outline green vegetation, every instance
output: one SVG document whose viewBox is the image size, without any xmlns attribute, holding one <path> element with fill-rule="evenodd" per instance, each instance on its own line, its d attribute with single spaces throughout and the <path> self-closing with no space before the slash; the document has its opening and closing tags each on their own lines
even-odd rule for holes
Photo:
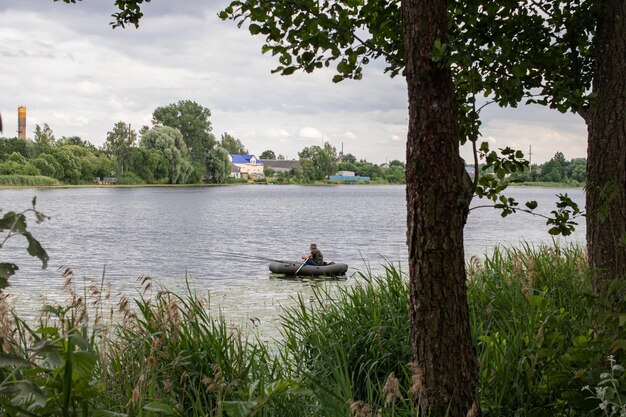
<svg viewBox="0 0 626 417">
<path fill-rule="evenodd" d="M 33 141 L 14 138 L 0 138 L 0 185 L 15 186 L 41 186 L 94 184 L 96 180 L 114 177 L 118 185 L 227 183 L 248 181 L 234 181 L 229 178 L 232 168 L 227 154 L 247 154 L 247 150 L 241 141 L 225 132 L 218 143 L 213 136 L 209 110 L 189 100 L 155 109 L 153 115 L 153 128 L 144 126 L 139 134 L 123 121 L 117 122 L 107 136 L 101 149 L 77 137 L 64 137 L 57 140 L 51 128 L 45 123 L 43 129 L 37 124 Z M 304 148 L 300 155 L 300 169 L 285 173 L 275 173 L 269 168 L 265 174 L 269 182 L 302 184 L 325 183 L 327 176 L 336 174 L 337 170 L 351 170 L 358 176 L 367 176 L 376 184 L 404 184 L 404 164 L 397 160 L 384 167 L 363 160 L 357 161 L 353 155 L 338 156 L 335 148 L 326 142 L 323 148 L 316 146 Z M 269 159 L 276 158 L 276 154 L 269 149 L 261 154 Z M 285 159 L 281 154 L 277 159 Z"/>
<path fill-rule="evenodd" d="M 93 184 L 97 179 L 115 177 L 119 184 L 159 184 L 222 183 L 230 172 L 230 165 L 225 150 L 217 145 L 212 133 L 209 110 L 192 101 L 181 101 L 171 105 L 154 109 L 152 129 L 146 126 L 138 134 L 127 122 L 119 121 L 108 134 L 101 149 L 77 137 L 64 137 L 57 140 L 51 128 L 46 124 L 36 126 L 34 141 L 15 138 L 1 138 L 0 143 L 0 175 L 5 176 L 2 185 L 23 185 L 27 182 L 21 176 L 47 176 L 63 184 Z M 33 180 L 33 185 L 43 185 L 41 180 Z"/>
<path fill-rule="evenodd" d="M 564 184 L 568 186 L 580 187 L 586 185 L 586 166 L 587 162 L 585 158 L 577 158 L 567 161 L 562 152 L 557 152 L 552 159 L 540 165 L 534 164 L 520 172 L 515 172 L 511 174 L 510 180 L 513 182 L 543 185 Z"/>
<path fill-rule="evenodd" d="M 45 176 L 37 175 L 23 175 L 15 174 L 13 175 L 0 175 L 0 185 L 23 186 L 31 187 L 46 186 L 57 186 L 61 184 L 57 179 Z"/>
<path fill-rule="evenodd" d="M 125 298 L 109 311 L 100 286 L 76 287 L 70 270 L 64 271 L 71 302 L 64 306 L 46 306 L 36 324 L 14 315 L 3 297 L 0 302 L 0 411 L 3 415 L 72 416 L 336 416 L 355 415 L 414 416 L 416 411 L 411 400 L 412 375 L 408 325 L 408 291 L 405 274 L 390 264 L 381 276 L 362 274 L 350 287 L 324 286 L 315 289 L 313 300 L 299 297 L 295 305 L 283 311 L 281 318 L 282 338 L 271 346 L 243 334 L 242 329 L 209 312 L 209 299 L 189 292 L 182 296 L 153 287 L 149 278 L 142 278 L 143 295 L 133 300 Z M 542 416 L 546 415 L 611 416 L 626 412 L 621 399 L 626 393 L 623 371 L 626 336 L 623 318 L 591 293 L 584 251 L 576 247 L 524 247 L 520 249 L 498 249 L 483 261 L 472 259 L 468 266 L 468 290 L 472 333 L 481 365 L 480 378 L 481 405 L 485 416 Z"/>
</svg>

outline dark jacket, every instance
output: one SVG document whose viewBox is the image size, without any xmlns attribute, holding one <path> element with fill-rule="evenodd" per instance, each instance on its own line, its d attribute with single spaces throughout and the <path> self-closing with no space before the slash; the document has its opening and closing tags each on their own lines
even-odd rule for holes
<svg viewBox="0 0 626 417">
<path fill-rule="evenodd" d="M 323 265 L 323 256 L 321 252 L 317 249 L 313 249 L 312 251 L 311 249 L 311 258 L 310 258 L 315 264 L 319 266 Z"/>
</svg>

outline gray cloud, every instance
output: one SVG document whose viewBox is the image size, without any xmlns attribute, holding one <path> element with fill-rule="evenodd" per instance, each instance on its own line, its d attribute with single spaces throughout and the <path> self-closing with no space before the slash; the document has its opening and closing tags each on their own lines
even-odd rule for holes
<svg viewBox="0 0 626 417">
<path fill-rule="evenodd" d="M 113 0 L 85 1 L 72 6 L 46 0 L 25 1 L 0 0 L 0 72 L 2 78 L 0 104 L 6 136 L 17 130 L 17 107 L 24 104 L 28 110 L 28 131 L 31 137 L 35 124 L 49 123 L 57 137 L 78 135 L 100 146 L 116 122 L 122 120 L 137 128 L 150 123 L 152 110 L 180 100 L 193 100 L 211 109 L 214 132 L 218 137 L 226 131 L 237 136 L 254 154 L 270 148 L 279 154 L 295 157 L 303 147 L 322 143 L 322 138 L 302 137 L 299 132 L 306 128 L 316 129 L 326 141 L 356 156 L 375 162 L 404 158 L 407 127 L 407 95 L 404 80 L 400 77 L 392 79 L 383 73 L 384 63 L 374 63 L 365 69 L 363 80 L 332 83 L 333 68 L 285 77 L 270 73 L 278 65 L 274 58 L 260 53 L 262 39 L 217 18 L 217 12 L 228 3 L 224 1 L 189 0 L 176 2 L 151 2 L 144 7 L 145 15 L 139 28 L 111 29 L 109 23 L 115 10 Z M 550 110 L 525 106 L 510 111 L 489 106 L 483 111 L 483 135 L 494 138 L 495 147 L 518 145 L 525 149 L 532 143 L 537 160 L 548 159 L 558 150 L 563 150 L 568 158 L 585 156 L 585 132 L 575 117 L 568 118 Z"/>
</svg>

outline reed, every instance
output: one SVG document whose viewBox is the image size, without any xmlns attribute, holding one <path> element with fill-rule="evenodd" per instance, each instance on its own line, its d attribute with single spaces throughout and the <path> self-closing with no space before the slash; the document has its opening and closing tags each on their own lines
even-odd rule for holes
<svg viewBox="0 0 626 417">
<path fill-rule="evenodd" d="M 410 384 L 410 376 L 406 366 L 410 361 L 408 311 L 408 292 L 403 275 L 398 267 L 388 264 L 383 275 L 361 274 L 356 284 L 348 287 L 334 287 L 334 292 L 327 287 L 317 287 L 311 301 L 298 296 L 296 306 L 285 310 L 281 318 L 283 340 L 279 348 L 288 373 L 306 382 L 310 390 L 314 392 L 323 415 L 367 415 L 366 410 L 380 412 L 394 408 L 394 413 L 404 409 L 409 414 L 413 412 L 406 391 Z M 398 388 L 390 394 L 390 385 Z M 386 397 L 389 407 L 385 408 Z M 393 384 L 385 384 L 389 379 Z"/>
<path fill-rule="evenodd" d="M 480 391 L 484 415 L 502 416 L 569 415 L 576 408 L 578 415 L 583 415 L 585 399 L 581 392 L 590 369 L 597 366 L 595 354 L 591 355 L 591 334 L 596 310 L 586 270 L 586 258 L 584 252 L 576 246 L 533 248 L 524 244 L 521 249 L 497 248 L 484 264 L 471 274 L 468 294 L 473 333 L 481 366 L 480 375 Z"/>
<path fill-rule="evenodd" d="M 36 175 L 37 176 L 22 175 L 14 174 L 12 175 L 0 175 L 0 186 L 56 186 L 60 185 L 59 181 L 53 178 L 49 177 Z"/>
<path fill-rule="evenodd" d="M 103 286 L 84 285 L 82 293 L 70 284 L 68 305 L 46 307 L 35 325 L 14 315 L 4 298 L 0 300 L 0 414 L 10 417 L 21 415 L 62 416 L 252 416 L 307 417 L 328 416 L 397 417 L 421 415 L 413 406 L 410 392 L 411 382 L 407 279 L 399 267 L 389 264 L 379 277 L 365 272 L 347 286 L 317 286 L 311 299 L 298 294 L 295 305 L 281 312 L 282 338 L 270 347 L 253 335 L 247 335 L 220 314 L 210 314 L 210 297 L 199 297 L 189 288 L 182 296 L 154 287 L 149 277 L 142 277 L 143 293 L 134 299 L 123 298 L 114 310 L 104 307 Z M 620 315 L 603 310 L 591 291 L 587 276 L 585 254 L 579 247 L 533 247 L 524 244 L 519 248 L 499 248 L 483 260 L 473 259 L 468 266 L 468 291 L 472 331 L 480 361 L 480 392 L 484 416 L 596 416 L 603 397 L 590 395 L 588 386 L 603 388 L 608 370 L 621 369 L 626 336 Z M 623 397 L 625 381 L 614 380 L 611 392 Z M 613 353 L 610 364 L 606 364 L 607 353 Z"/>
<path fill-rule="evenodd" d="M 164 290 L 159 290 L 153 298 L 142 297 L 134 301 L 136 308 L 131 308 L 131 300 L 123 301 L 120 306 L 122 321 L 114 330 L 115 336 L 107 351 L 106 390 L 115 394 L 110 407 L 118 406 L 120 412 L 125 409 L 132 415 L 151 415 L 155 410 L 165 414 L 192 416 L 224 415 L 228 412 L 254 411 L 263 408 L 276 411 L 268 402 L 268 397 L 277 397 L 292 383 L 282 376 L 281 369 L 265 345 L 242 334 L 238 326 L 228 323 L 222 316 L 212 317 L 209 313 L 209 297 L 201 298 L 190 290 L 184 297 Z M 281 381 L 284 386 L 278 388 L 275 381 Z M 149 285 L 147 278 L 143 284 Z"/>
</svg>

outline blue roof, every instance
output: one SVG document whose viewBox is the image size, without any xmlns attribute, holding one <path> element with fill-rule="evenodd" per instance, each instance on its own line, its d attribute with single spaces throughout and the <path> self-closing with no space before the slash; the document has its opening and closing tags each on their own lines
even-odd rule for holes
<svg viewBox="0 0 626 417">
<path fill-rule="evenodd" d="M 254 155 L 247 155 L 235 154 L 231 154 L 233 164 L 234 163 L 250 163 L 252 157 L 253 159 Z"/>
</svg>

